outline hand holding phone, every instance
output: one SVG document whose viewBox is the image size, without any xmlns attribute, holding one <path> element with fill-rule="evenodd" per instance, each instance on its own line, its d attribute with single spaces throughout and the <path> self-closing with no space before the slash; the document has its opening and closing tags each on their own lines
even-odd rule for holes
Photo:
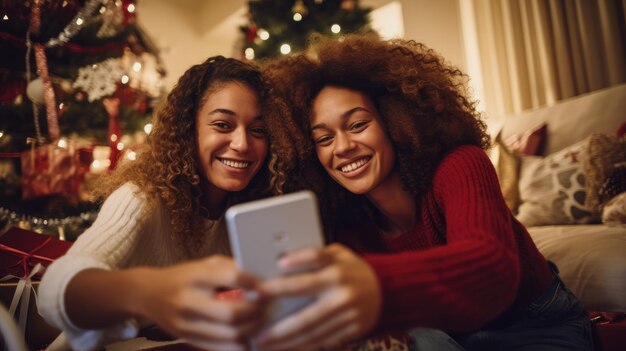
<svg viewBox="0 0 626 351">
<path fill-rule="evenodd" d="M 323 248 L 323 239 L 316 198 L 311 191 L 301 191 L 295 193 L 287 194 L 240 204 L 231 207 L 227 210 L 225 215 L 232 251 L 237 264 L 241 269 L 253 274 L 262 279 L 277 277 L 282 274 L 277 264 L 279 259 L 286 253 L 305 248 Z M 284 297 L 277 300 L 271 308 L 270 317 L 270 324 L 304 307 L 313 301 L 315 297 L 303 296 L 296 297 Z"/>
</svg>

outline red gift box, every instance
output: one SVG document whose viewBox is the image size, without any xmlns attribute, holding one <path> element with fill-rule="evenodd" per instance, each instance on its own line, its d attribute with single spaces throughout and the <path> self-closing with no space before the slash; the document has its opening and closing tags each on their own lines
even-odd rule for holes
<svg viewBox="0 0 626 351">
<path fill-rule="evenodd" d="M 38 281 L 44 270 L 52 261 L 66 253 L 72 243 L 60 240 L 54 237 L 33 232 L 15 227 L 13 227 L 0 236 L 0 302 L 6 306 L 10 313 L 15 319 L 19 328 L 23 334 L 26 342 L 32 349 L 39 349 L 41 345 L 49 344 L 60 331 L 48 325 L 38 313 L 36 304 L 31 302 L 36 298 L 34 293 L 38 285 Z"/>
<path fill-rule="evenodd" d="M 62 241 L 54 237 L 33 232 L 16 227 L 12 227 L 4 234 L 0 238 L 0 277 L 11 275 L 17 277 L 27 277 L 33 268 L 39 263 L 46 268 L 53 261 L 67 252 L 72 243 L 67 241 Z M 41 277 L 43 270 L 34 275 L 34 277 Z"/>
</svg>

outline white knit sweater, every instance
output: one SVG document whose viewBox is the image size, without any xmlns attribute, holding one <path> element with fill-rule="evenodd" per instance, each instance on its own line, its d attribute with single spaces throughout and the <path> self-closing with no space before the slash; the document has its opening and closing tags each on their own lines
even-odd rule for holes
<svg viewBox="0 0 626 351">
<path fill-rule="evenodd" d="M 162 206 L 158 206 L 143 220 L 145 200 L 138 188 L 131 183 L 127 183 L 115 191 L 106 199 L 93 225 L 82 234 L 78 238 L 66 254 L 52 263 L 47 269 L 39 286 L 38 305 L 40 314 L 52 325 L 62 330 L 72 349 L 77 350 L 94 350 L 112 342 L 135 337 L 138 331 L 138 321 L 128 320 L 120 324 L 97 330 L 87 330 L 79 328 L 70 321 L 66 312 L 65 299 L 65 290 L 70 280 L 80 271 L 90 268 L 99 268 L 109 270 L 121 269 L 138 266 L 151 266 L 162 267 L 172 265 L 188 259 L 182 255 L 171 237 L 171 227 L 167 213 Z M 213 225 L 207 220 L 207 230 L 211 231 L 209 238 L 215 239 L 206 241 L 206 254 L 217 253 L 225 253 L 223 237 L 218 238 L 225 233 L 215 233 L 221 225 Z"/>
</svg>

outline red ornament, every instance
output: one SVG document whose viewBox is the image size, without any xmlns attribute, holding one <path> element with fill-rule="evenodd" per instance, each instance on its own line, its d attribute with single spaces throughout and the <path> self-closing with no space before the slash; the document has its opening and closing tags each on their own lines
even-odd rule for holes
<svg viewBox="0 0 626 351">
<path fill-rule="evenodd" d="M 122 151 L 116 146 L 120 143 L 122 135 L 122 130 L 119 118 L 119 114 L 120 98 L 106 98 L 102 100 L 105 108 L 109 116 L 108 135 L 108 144 L 110 148 L 110 161 L 109 170 L 114 170 Z"/>
<path fill-rule="evenodd" d="M 254 42 L 255 38 L 256 40 L 258 28 L 254 24 L 250 24 L 247 29 L 246 36 L 247 43 L 248 42 Z"/>
</svg>

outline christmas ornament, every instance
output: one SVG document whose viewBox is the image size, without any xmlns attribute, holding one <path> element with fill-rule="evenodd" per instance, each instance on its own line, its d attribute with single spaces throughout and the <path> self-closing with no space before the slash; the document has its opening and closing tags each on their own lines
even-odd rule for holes
<svg viewBox="0 0 626 351">
<path fill-rule="evenodd" d="M 350 11 L 355 9 L 356 7 L 356 0 L 343 0 L 340 5 L 342 10 Z"/>
<path fill-rule="evenodd" d="M 36 78 L 28 83 L 26 93 L 29 99 L 34 103 L 41 106 L 44 102 L 44 95 L 43 91 L 44 89 L 43 84 L 43 80 L 40 78 Z"/>
<path fill-rule="evenodd" d="M 77 78 L 73 85 L 76 88 L 80 88 L 86 92 L 88 96 L 88 100 L 92 102 L 105 96 L 113 94 L 116 90 L 116 85 L 124 73 L 120 66 L 118 58 L 111 58 L 99 63 L 80 68 Z"/>
<path fill-rule="evenodd" d="M 257 26 L 253 24 L 250 24 L 247 29 L 246 34 L 246 38 L 247 42 L 254 42 L 257 36 Z"/>
<path fill-rule="evenodd" d="M 291 10 L 293 15 L 298 13 L 302 15 L 302 16 L 306 16 L 308 13 L 308 9 L 305 5 L 302 0 L 296 0 Z"/>
<path fill-rule="evenodd" d="M 110 158 L 109 169 L 111 170 L 115 169 L 117 163 L 123 149 L 122 136 L 122 130 L 119 118 L 119 114 L 120 98 L 103 98 L 103 104 L 109 116 L 108 137 L 108 142 L 110 149 L 110 153 L 109 160 Z"/>
</svg>

